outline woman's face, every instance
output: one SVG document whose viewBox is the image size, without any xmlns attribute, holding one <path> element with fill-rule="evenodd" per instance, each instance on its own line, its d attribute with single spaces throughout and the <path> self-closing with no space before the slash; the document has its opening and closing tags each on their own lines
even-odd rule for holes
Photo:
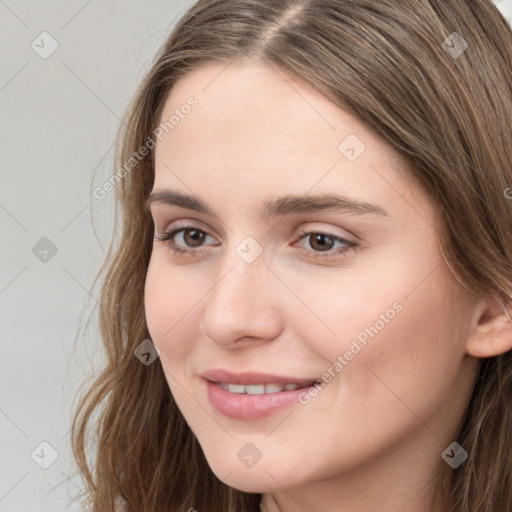
<svg viewBox="0 0 512 512">
<path fill-rule="evenodd" d="M 249 492 L 280 491 L 344 478 L 356 485 L 377 485 L 374 477 L 411 480 L 445 464 L 440 453 L 453 441 L 473 383 L 476 360 L 466 355 L 465 344 L 470 328 L 477 322 L 476 301 L 457 284 L 441 256 L 436 237 L 439 224 L 436 207 L 409 174 L 399 155 L 353 116 L 333 105 L 314 89 L 284 73 L 260 63 L 207 64 L 183 77 L 170 92 L 160 122 L 173 121 L 157 134 L 154 195 L 151 205 L 156 237 L 180 228 L 170 241 L 155 240 L 146 281 L 145 304 L 148 327 L 176 403 L 199 442 L 214 473 L 227 484 Z"/>
</svg>

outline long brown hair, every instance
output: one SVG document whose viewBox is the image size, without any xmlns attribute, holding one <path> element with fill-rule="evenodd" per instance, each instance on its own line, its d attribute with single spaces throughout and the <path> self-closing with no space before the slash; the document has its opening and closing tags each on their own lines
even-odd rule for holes
<svg viewBox="0 0 512 512">
<path fill-rule="evenodd" d="M 159 359 L 147 367 L 134 356 L 134 349 L 149 336 L 144 313 L 144 285 L 153 242 L 153 223 L 143 204 L 154 183 L 153 151 L 143 158 L 135 158 L 127 170 L 126 163 L 147 144 L 158 125 L 162 107 L 174 83 L 187 72 L 211 60 L 228 64 L 238 58 L 260 59 L 311 84 L 317 91 L 376 131 L 409 162 L 411 171 L 441 210 L 443 254 L 455 277 L 469 290 L 477 294 L 510 296 L 512 285 L 512 169 L 512 31 L 490 0 L 199 0 L 182 17 L 166 41 L 129 107 L 118 137 L 116 168 L 126 170 L 117 174 L 116 197 L 122 211 L 114 226 L 119 238 L 112 242 L 97 278 L 103 277 L 99 310 L 101 335 L 108 363 L 79 400 L 72 428 L 73 453 L 86 486 L 85 501 L 93 512 L 161 512 L 165 511 L 234 512 L 257 510 L 261 495 L 242 492 L 227 486 L 212 473 L 198 443 L 172 398 Z M 453 474 L 449 488 L 441 489 L 452 512 L 512 512 L 512 357 L 510 352 L 481 361 L 479 373 L 457 441 L 470 456 Z M 91 434 L 94 442 L 94 470 L 87 454 Z"/>
</svg>

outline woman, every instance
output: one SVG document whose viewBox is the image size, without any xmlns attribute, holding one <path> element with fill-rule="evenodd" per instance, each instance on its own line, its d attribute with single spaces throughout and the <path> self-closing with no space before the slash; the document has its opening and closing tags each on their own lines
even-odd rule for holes
<svg viewBox="0 0 512 512">
<path fill-rule="evenodd" d="M 481 512 L 512 511 L 512 489 L 510 416 L 512 412 L 512 323 L 510 319 L 512 280 L 512 173 L 509 148 L 512 137 L 512 32 L 491 1 L 371 0 L 200 0 L 185 14 L 166 42 L 133 101 L 120 134 L 115 180 L 123 214 L 120 240 L 105 262 L 100 317 L 108 364 L 79 404 L 73 428 L 73 449 L 94 511 L 278 511 Z M 92 414 L 99 413 L 94 476 L 84 452 Z"/>
</svg>

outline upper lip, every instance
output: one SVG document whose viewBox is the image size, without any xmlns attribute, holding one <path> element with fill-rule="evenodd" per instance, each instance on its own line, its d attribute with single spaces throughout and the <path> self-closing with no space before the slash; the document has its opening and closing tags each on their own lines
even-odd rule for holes
<svg viewBox="0 0 512 512">
<path fill-rule="evenodd" d="M 223 369 L 210 369 L 199 375 L 206 380 L 213 382 L 244 385 L 268 384 L 275 383 L 284 385 L 294 383 L 304 385 L 310 384 L 318 380 L 317 378 L 309 379 L 300 378 L 289 376 L 283 376 L 251 372 L 234 373 Z"/>
</svg>

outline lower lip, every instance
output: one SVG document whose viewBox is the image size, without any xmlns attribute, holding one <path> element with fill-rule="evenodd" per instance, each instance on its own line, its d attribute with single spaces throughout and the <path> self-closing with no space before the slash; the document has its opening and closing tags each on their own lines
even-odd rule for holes
<svg viewBox="0 0 512 512">
<path fill-rule="evenodd" d="M 299 395 L 308 391 L 309 387 L 299 389 L 290 391 L 283 391 L 275 393 L 261 394 L 256 395 L 232 393 L 223 389 L 216 384 L 210 381 L 206 381 L 208 398 L 213 407 L 222 414 L 228 417 L 241 420 L 252 420 L 269 416 L 275 413 L 298 403 Z"/>
</svg>

